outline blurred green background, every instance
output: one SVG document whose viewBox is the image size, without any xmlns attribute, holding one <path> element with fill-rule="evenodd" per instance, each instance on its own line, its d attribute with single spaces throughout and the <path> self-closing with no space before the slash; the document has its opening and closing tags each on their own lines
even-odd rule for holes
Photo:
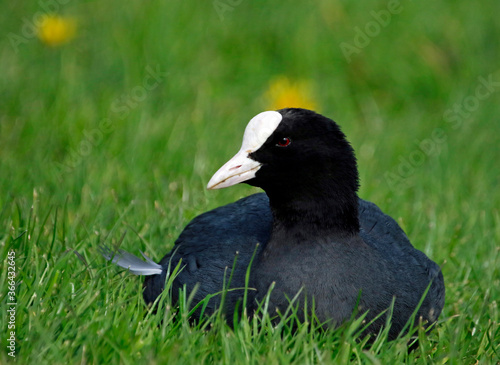
<svg viewBox="0 0 500 365">
<path fill-rule="evenodd" d="M 108 287 L 105 278 L 113 273 L 94 250 L 99 242 L 115 242 L 127 231 L 122 247 L 136 253 L 142 249 L 157 260 L 167 252 L 184 226 L 196 215 L 259 190 L 244 185 L 209 193 L 205 187 L 212 173 L 239 149 L 243 130 L 250 118 L 264 110 L 286 106 L 309 106 L 338 122 L 356 149 L 361 177 L 361 197 L 373 201 L 400 222 L 414 244 L 443 267 L 447 289 L 447 301 L 433 352 L 422 357 L 441 362 L 498 361 L 499 332 L 497 302 L 500 298 L 499 241 L 500 79 L 498 1 L 349 1 L 280 2 L 219 0 L 202 2 L 40 0 L 1 3 L 0 91 L 0 250 L 4 259 L 11 248 L 16 251 L 18 275 L 18 355 L 24 360 L 71 361 L 137 361 L 137 339 L 124 339 L 111 323 L 91 325 L 109 335 L 112 343 L 82 336 L 76 316 L 73 322 L 61 314 L 61 302 L 69 308 L 72 296 L 92 290 L 106 292 L 119 285 L 126 286 L 114 300 L 105 300 L 110 311 L 117 311 L 132 296 L 136 302 L 135 313 L 140 312 L 140 280 L 130 276 Z M 105 293 L 85 300 L 85 307 L 74 311 L 89 323 L 96 308 L 104 307 Z M 169 352 L 141 338 L 142 350 L 155 360 Z M 254 355 L 273 362 L 273 350 Z M 77 249 L 89 266 L 66 252 Z M 108 354 L 118 347 L 127 354 L 114 357 Z M 72 339 L 65 352 L 61 333 Z M 102 352 L 89 352 L 88 347 L 107 349 Z M 5 301 L 6 288 L 2 287 L 0 298 Z M 2 331 L 7 317 L 2 313 Z"/>
</svg>

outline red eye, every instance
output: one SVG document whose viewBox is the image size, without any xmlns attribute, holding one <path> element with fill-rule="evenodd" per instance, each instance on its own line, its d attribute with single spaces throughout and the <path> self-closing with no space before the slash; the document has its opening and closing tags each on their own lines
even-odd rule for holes
<svg viewBox="0 0 500 365">
<path fill-rule="evenodd" d="M 280 147 L 287 147 L 291 142 L 290 138 L 286 137 L 279 139 L 276 145 Z"/>
</svg>

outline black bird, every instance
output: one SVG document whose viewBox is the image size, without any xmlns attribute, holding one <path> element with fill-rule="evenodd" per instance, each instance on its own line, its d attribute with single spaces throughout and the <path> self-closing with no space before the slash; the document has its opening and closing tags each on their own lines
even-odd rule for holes
<svg viewBox="0 0 500 365">
<path fill-rule="evenodd" d="M 261 113 L 253 118 L 246 127 L 241 150 L 213 176 L 208 185 L 209 190 L 226 187 L 242 182 L 262 188 L 268 194 L 256 194 L 198 216 L 182 232 L 172 251 L 157 264 L 148 259 L 147 263 L 121 250 L 113 260 L 119 265 L 139 274 L 150 275 L 145 281 L 144 297 L 147 303 L 154 301 L 164 288 L 168 267 L 174 267 L 182 257 L 183 269 L 173 283 L 173 300 L 178 298 L 178 289 L 185 285 L 188 291 L 200 284 L 194 299 L 195 304 L 207 295 L 219 292 L 227 280 L 237 252 L 237 259 L 230 286 L 234 288 L 244 287 L 246 270 L 259 242 L 251 270 L 250 286 L 257 289 L 249 292 L 250 309 L 267 294 L 270 284 L 275 283 L 270 299 L 270 307 L 284 311 L 293 297 L 300 291 L 300 303 L 307 297 L 308 303 L 315 302 L 315 313 L 319 320 L 335 326 L 350 318 L 354 310 L 361 314 L 367 312 L 365 319 L 369 321 L 388 309 L 395 298 L 389 338 L 396 338 L 428 290 L 416 316 L 430 324 L 436 321 L 444 305 L 445 291 L 443 277 L 439 266 L 413 247 L 405 234 L 393 219 L 385 214 L 374 204 L 358 198 L 357 191 L 359 186 L 356 159 L 352 148 L 336 122 L 309 110 L 292 108 Z M 229 320 L 243 290 L 227 292 L 225 307 Z M 385 322 L 384 315 L 369 327 L 368 332 L 376 333 Z M 207 308 L 208 314 L 219 307 L 219 297 L 214 297 Z"/>
</svg>

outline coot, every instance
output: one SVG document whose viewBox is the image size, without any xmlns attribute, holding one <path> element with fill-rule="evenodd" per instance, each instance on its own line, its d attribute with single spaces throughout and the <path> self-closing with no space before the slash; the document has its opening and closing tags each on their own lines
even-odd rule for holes
<svg viewBox="0 0 500 365">
<path fill-rule="evenodd" d="M 427 293 L 416 315 L 431 324 L 436 321 L 443 307 L 445 293 L 443 277 L 439 266 L 413 247 L 405 234 L 393 219 L 386 215 L 374 204 L 357 198 L 358 176 L 355 154 L 336 122 L 306 109 L 290 108 L 258 114 L 247 126 L 240 151 L 213 176 L 208 185 L 209 190 L 226 187 L 242 182 L 262 188 L 267 194 L 256 194 L 198 216 L 182 232 L 172 251 L 157 264 L 150 260 L 144 262 L 121 250 L 113 261 L 137 274 L 149 275 L 144 282 L 144 297 L 147 303 L 154 301 L 164 288 L 168 267 L 174 267 L 182 259 L 182 270 L 174 281 L 172 294 L 174 301 L 178 299 L 178 289 L 184 286 L 190 291 L 199 284 L 193 300 L 194 305 L 209 294 L 219 293 L 229 276 L 229 272 L 237 255 L 230 288 L 244 288 L 246 270 L 254 253 L 250 285 L 257 291 L 249 291 L 249 307 L 264 298 L 273 282 L 274 286 L 270 299 L 270 307 L 282 312 L 289 306 L 289 300 L 300 291 L 299 303 L 307 298 L 309 304 L 315 302 L 315 313 L 319 320 L 335 326 L 350 318 L 355 309 L 358 313 L 367 312 L 366 321 L 370 320 L 389 308 L 395 297 L 389 338 L 394 338 L 400 333 L 427 289 Z M 225 307 L 230 321 L 235 306 L 242 296 L 242 289 L 227 292 Z M 384 316 L 372 324 L 368 332 L 376 333 L 385 322 Z M 206 312 L 210 313 L 219 307 L 219 297 L 210 299 Z"/>
</svg>

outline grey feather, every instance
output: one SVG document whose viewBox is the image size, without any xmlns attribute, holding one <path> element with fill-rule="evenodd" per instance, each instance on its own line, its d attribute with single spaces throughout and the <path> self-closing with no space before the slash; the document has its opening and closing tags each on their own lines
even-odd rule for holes
<svg viewBox="0 0 500 365">
<path fill-rule="evenodd" d="M 136 256 L 124 250 L 120 249 L 119 248 L 117 252 L 113 252 L 111 249 L 104 245 L 101 245 L 99 248 L 101 254 L 106 260 L 111 261 L 115 264 L 121 267 L 129 270 L 132 274 L 139 275 L 144 275 L 148 276 L 161 274 L 163 270 L 161 265 L 156 263 L 142 252 L 141 253 L 146 260 L 144 261 Z"/>
</svg>

